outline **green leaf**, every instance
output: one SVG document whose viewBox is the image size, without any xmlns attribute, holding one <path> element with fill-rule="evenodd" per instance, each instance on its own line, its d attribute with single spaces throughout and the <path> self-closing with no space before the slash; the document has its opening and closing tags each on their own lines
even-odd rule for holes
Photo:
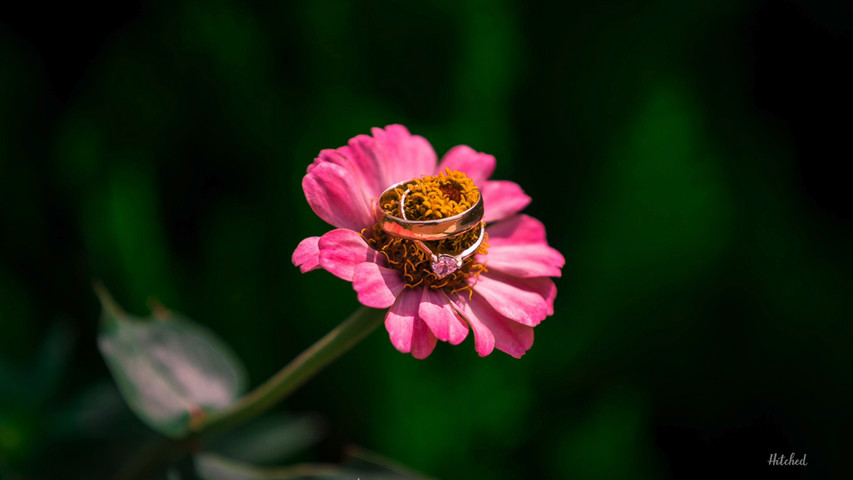
<svg viewBox="0 0 853 480">
<path fill-rule="evenodd" d="M 209 330 L 160 306 L 155 307 L 153 317 L 148 319 L 136 318 L 122 311 L 102 286 L 95 286 L 103 307 L 102 321 L 98 342 L 100 349 L 125 401 L 140 418 L 155 430 L 172 437 L 182 436 L 207 413 L 223 409 L 233 402 L 246 386 L 244 370 L 231 350 Z"/>
<path fill-rule="evenodd" d="M 194 458 L 196 473 L 202 480 L 356 480 L 360 478 L 374 480 L 416 480 L 415 478 L 393 472 L 378 471 L 368 468 L 346 468 L 331 464 L 299 464 L 283 467 L 259 467 L 236 461 L 214 454 L 199 454 Z"/>
<path fill-rule="evenodd" d="M 413 470 L 391 459 L 358 446 L 351 445 L 345 448 L 345 455 L 349 459 L 343 463 L 349 469 L 370 473 L 369 478 L 377 478 L 407 480 L 434 480 L 424 474 Z M 381 477 L 375 477 L 377 473 Z"/>
<path fill-rule="evenodd" d="M 326 426 L 320 417 L 316 415 L 291 416 L 280 414 L 267 414 L 221 437 L 212 439 L 208 446 L 208 450 L 236 459 L 257 464 L 269 464 L 283 461 L 307 449 L 321 440 L 326 430 Z"/>
</svg>

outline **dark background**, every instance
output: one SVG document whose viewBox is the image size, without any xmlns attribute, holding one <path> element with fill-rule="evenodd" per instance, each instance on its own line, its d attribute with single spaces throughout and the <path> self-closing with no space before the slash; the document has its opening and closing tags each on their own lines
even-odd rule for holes
<svg viewBox="0 0 853 480">
<path fill-rule="evenodd" d="M 0 478 L 107 478 L 154 435 L 120 401 L 95 344 L 99 309 L 90 284 L 100 278 L 127 309 L 142 316 L 151 297 L 215 330 L 236 350 L 256 386 L 358 306 L 350 285 L 320 271 L 302 276 L 289 259 L 300 239 L 329 230 L 308 208 L 299 180 L 320 149 L 337 147 L 374 126 L 401 123 L 430 140 L 439 155 L 460 142 L 497 156 L 497 177 L 517 181 L 534 199 L 527 211 L 547 224 L 550 242 L 567 257 L 554 315 L 536 329 L 536 344 L 521 361 L 498 352 L 479 359 L 470 338 L 457 348 L 443 344 L 424 362 L 396 352 L 383 330 L 375 333 L 280 406 L 280 411 L 320 413 L 329 426 L 325 439 L 302 459 L 335 462 L 345 444 L 361 445 L 438 478 L 850 478 L 852 376 L 850 372 L 853 211 L 850 206 L 851 122 L 851 3 L 838 1 L 586 2 L 557 4 L 525 2 L 299 1 L 274 4 L 182 1 L 145 4 L 0 7 Z M 808 455 L 807 467 L 767 466 L 770 453 Z"/>
</svg>

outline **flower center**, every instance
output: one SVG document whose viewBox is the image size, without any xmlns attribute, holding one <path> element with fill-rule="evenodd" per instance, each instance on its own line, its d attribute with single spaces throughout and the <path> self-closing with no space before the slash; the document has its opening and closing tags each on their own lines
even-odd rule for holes
<svg viewBox="0 0 853 480">
<path fill-rule="evenodd" d="M 485 266 L 475 261 L 475 255 L 465 258 L 460 267 L 441 264 L 448 257 L 439 255 L 439 264 L 435 264 L 432 258 L 412 241 L 388 234 L 377 223 L 370 229 L 364 229 L 361 234 L 370 246 L 383 254 L 386 258 L 390 267 L 400 271 L 403 279 L 408 287 L 424 286 L 435 289 L 448 289 L 454 292 L 470 288 L 467 279 L 478 275 L 486 270 Z M 379 207 L 390 215 L 399 216 L 399 199 L 408 188 L 404 207 L 406 219 L 415 221 L 436 220 L 461 214 L 474 206 L 480 198 L 480 192 L 472 180 L 463 173 L 447 169 L 435 176 L 427 176 L 414 179 L 399 188 Z M 475 244 L 480 234 L 479 227 L 459 235 L 441 240 L 423 242 L 436 254 L 456 255 Z M 486 235 L 476 254 L 486 254 L 488 250 Z"/>
</svg>

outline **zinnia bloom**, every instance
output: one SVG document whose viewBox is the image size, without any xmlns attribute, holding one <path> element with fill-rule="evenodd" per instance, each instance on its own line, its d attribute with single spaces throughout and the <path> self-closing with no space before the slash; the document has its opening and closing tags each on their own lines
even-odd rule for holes
<svg viewBox="0 0 853 480">
<path fill-rule="evenodd" d="M 531 200 L 514 181 L 489 180 L 495 166 L 494 157 L 461 144 L 453 148 L 439 161 L 429 142 L 398 124 L 372 130 L 372 136 L 358 135 L 341 148 L 322 150 L 301 182 L 309 205 L 320 218 L 337 228 L 320 237 L 310 237 L 300 242 L 293 255 L 293 262 L 304 273 L 320 267 L 352 284 L 362 305 L 388 310 L 384 321 L 392 343 L 399 351 L 421 359 L 432 353 L 438 339 L 455 345 L 467 338 L 469 327 L 473 330 L 476 352 L 485 357 L 496 348 L 519 359 L 533 344 L 533 327 L 552 314 L 556 288 L 550 277 L 559 277 L 565 258 L 547 244 L 544 226 L 537 220 L 520 212 Z M 465 208 L 465 198 L 482 195 L 487 240 L 457 270 L 444 276 L 435 275 L 427 256 L 409 240 L 395 237 L 379 229 L 380 209 L 378 198 L 389 186 L 411 180 L 412 198 L 416 190 L 423 191 L 423 200 L 413 201 L 409 219 L 420 220 L 455 214 Z M 474 243 L 469 232 L 454 241 Z"/>
</svg>

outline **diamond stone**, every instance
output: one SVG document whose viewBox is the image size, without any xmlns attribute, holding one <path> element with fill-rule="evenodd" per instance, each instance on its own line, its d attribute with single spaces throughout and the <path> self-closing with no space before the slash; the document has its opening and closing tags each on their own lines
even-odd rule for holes
<svg viewBox="0 0 853 480">
<path fill-rule="evenodd" d="M 434 273 L 440 278 L 445 277 L 457 271 L 460 267 L 461 262 L 451 256 L 442 254 L 437 257 L 432 259 L 431 266 Z"/>
</svg>

